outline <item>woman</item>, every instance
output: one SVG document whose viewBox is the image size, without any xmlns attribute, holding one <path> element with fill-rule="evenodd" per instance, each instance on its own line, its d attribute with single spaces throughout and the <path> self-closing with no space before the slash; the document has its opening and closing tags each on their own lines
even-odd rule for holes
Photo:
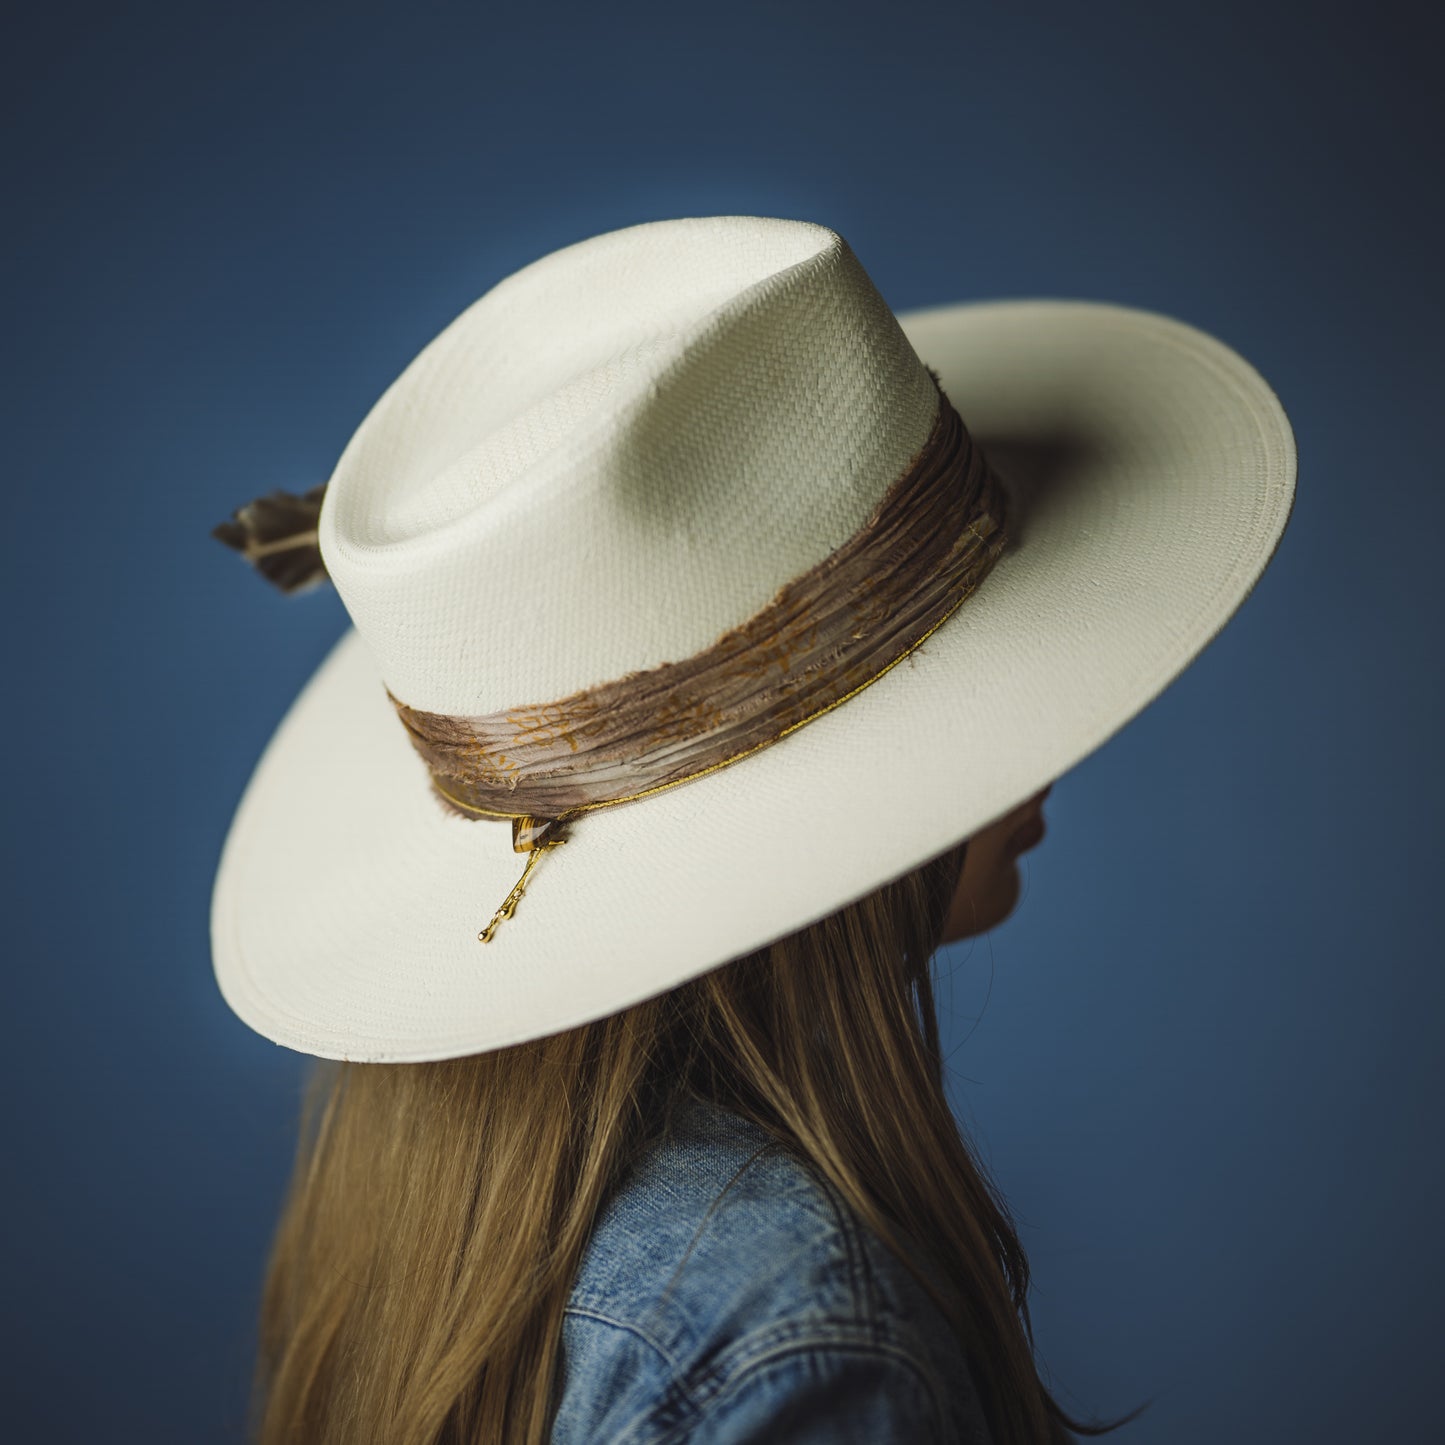
<svg viewBox="0 0 1445 1445">
<path fill-rule="evenodd" d="M 577 244 L 507 279 L 431 344 L 367 418 L 323 492 L 253 504 L 218 532 L 287 589 L 330 575 L 356 622 L 273 738 L 227 837 L 212 913 L 218 980 L 237 1013 L 272 1039 L 320 1058 L 267 1278 L 257 1376 L 257 1441 L 368 1442 L 1057 1441 L 1110 1428 L 1069 1420 L 1037 1378 L 1028 1330 L 1028 1266 L 1006 1212 L 950 1112 L 928 969 L 939 944 L 993 927 L 1017 902 L 1016 855 L 1040 836 L 1044 786 L 1156 696 L 1238 606 L 1274 552 L 1293 492 L 1293 444 L 1273 393 L 1226 347 L 1161 317 L 1064 304 L 926 312 L 905 334 L 838 235 L 803 223 L 732 217 L 653 223 Z M 1011 474 L 1004 488 L 948 400 L 960 396 Z M 504 818 L 527 865 L 508 894 L 494 826 Z M 477 878 L 504 900 L 477 934 Z"/>
</svg>

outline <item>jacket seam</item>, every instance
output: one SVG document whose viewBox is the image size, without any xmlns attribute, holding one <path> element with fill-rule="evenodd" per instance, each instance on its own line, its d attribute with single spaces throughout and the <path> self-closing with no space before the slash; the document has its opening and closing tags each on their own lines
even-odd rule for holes
<svg viewBox="0 0 1445 1445">
<path fill-rule="evenodd" d="M 820 1170 L 814 1169 L 814 1174 L 830 1203 L 838 1229 L 844 1240 L 858 1322 L 865 1325 L 874 1339 L 882 1339 L 879 1325 L 880 1305 L 874 1277 L 860 1229 L 849 1207 L 833 1184 Z"/>
<path fill-rule="evenodd" d="M 725 1196 L 769 1149 L 775 1147 L 773 1141 L 764 1141 L 735 1171 L 719 1193 L 711 1200 L 702 1220 L 698 1224 L 688 1245 L 662 1292 L 653 1305 L 653 1312 L 660 1310 L 680 1278 L 689 1258 L 703 1236 L 709 1222 L 720 1207 Z"/>
<path fill-rule="evenodd" d="M 690 1398 L 701 1403 L 727 1388 L 731 1380 L 771 1354 L 795 1348 L 805 1349 L 814 1347 L 856 1349 L 876 1348 L 880 1351 L 909 1357 L 921 1369 L 926 1368 L 916 1355 L 915 1342 L 883 1331 L 875 1323 L 851 1319 L 831 1319 L 824 1317 L 781 1321 L 757 1329 L 743 1336 L 721 1354 L 705 1364 L 694 1367 L 685 1378 Z"/>
<path fill-rule="evenodd" d="M 921 1383 L 932 1406 L 934 1422 L 940 1440 L 946 1438 L 946 1413 L 934 1376 L 906 1349 L 878 1339 L 853 1340 L 815 1332 L 796 1340 L 782 1341 L 763 1349 L 713 1383 L 713 1387 L 693 1393 L 680 1380 L 676 1382 L 701 1416 L 707 1408 L 715 1407 L 764 1368 L 793 1356 L 821 1353 L 890 1358 L 907 1369 Z M 687 1438 L 685 1432 L 695 1429 L 697 1420 L 680 1422 L 664 1435 L 655 1437 L 650 1445 L 672 1445 Z"/>
<path fill-rule="evenodd" d="M 874 1275 L 862 1234 L 862 1228 L 843 1196 L 830 1179 L 810 1161 L 800 1161 L 774 1139 L 748 1159 L 728 1187 L 753 1165 L 763 1153 L 771 1151 L 798 1162 L 821 1190 L 828 1204 L 845 1253 L 852 1298 L 855 1302 L 855 1321 L 881 1338 L 879 1327 L 880 1303 Z"/>
<path fill-rule="evenodd" d="M 695 1407 L 697 1403 L 688 1388 L 675 1359 L 664 1346 L 641 1327 L 631 1322 L 618 1319 L 590 1307 L 572 1304 L 564 1308 L 564 1314 L 593 1320 L 630 1334 L 639 1339 L 657 1354 L 665 1364 L 674 1382 L 689 1404 Z"/>
</svg>

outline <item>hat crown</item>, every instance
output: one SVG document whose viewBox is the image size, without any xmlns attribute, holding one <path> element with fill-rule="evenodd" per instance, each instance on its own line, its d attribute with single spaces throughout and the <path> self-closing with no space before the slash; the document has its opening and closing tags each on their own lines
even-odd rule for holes
<svg viewBox="0 0 1445 1445">
<path fill-rule="evenodd" d="M 347 446 L 328 485 L 319 538 L 327 569 L 392 694 L 416 709 L 468 715 L 539 703 L 698 652 L 765 606 L 785 583 L 819 563 L 854 533 L 925 442 L 938 404 L 932 379 L 845 240 L 823 225 L 756 217 L 708 217 L 646 223 L 598 236 L 547 255 L 494 286 L 428 345 L 380 399 Z"/>
</svg>

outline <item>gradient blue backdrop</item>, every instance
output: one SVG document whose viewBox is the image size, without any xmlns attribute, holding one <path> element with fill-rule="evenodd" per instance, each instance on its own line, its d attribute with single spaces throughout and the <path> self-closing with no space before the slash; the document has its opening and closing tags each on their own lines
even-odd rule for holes
<svg viewBox="0 0 1445 1445">
<path fill-rule="evenodd" d="M 11 1440 L 239 1442 L 260 1268 L 290 1158 L 301 1063 L 230 1016 L 209 972 L 208 890 L 230 812 L 279 715 L 346 623 L 334 594 L 281 599 L 206 533 L 255 493 L 321 481 L 374 398 L 432 334 L 500 277 L 559 245 L 645 219 L 730 211 L 816 218 L 846 235 L 894 309 L 972 298 L 1079 295 L 1159 308 L 1219 334 L 1272 380 L 1297 426 L 1302 466 L 1296 510 L 1273 567 L 1227 631 L 1156 705 L 1057 785 L 1015 917 L 945 957 L 956 1101 L 1016 1211 L 1034 1264 L 1039 1348 L 1066 1403 L 1105 1414 L 1156 1401 L 1119 1439 L 1137 1442 L 1351 1442 L 1419 1439 L 1438 1416 L 1441 787 L 1438 418 L 1441 390 L 1437 39 L 1394 4 L 1338 17 L 1316 6 L 1052 4 L 1005 12 L 959 3 L 340 7 L 55 7 L 12 19 L 4 66 L 5 746 L 5 1427 Z"/>
</svg>

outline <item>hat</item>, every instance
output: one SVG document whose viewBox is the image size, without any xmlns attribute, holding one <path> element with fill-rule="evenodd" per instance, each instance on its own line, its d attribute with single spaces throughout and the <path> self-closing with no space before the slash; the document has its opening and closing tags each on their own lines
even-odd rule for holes
<svg viewBox="0 0 1445 1445">
<path fill-rule="evenodd" d="M 562 248 L 497 283 L 431 342 L 373 406 L 322 488 L 258 500 L 218 531 L 289 590 L 330 577 L 352 621 L 268 743 L 235 813 L 218 865 L 211 914 L 214 969 L 224 997 L 244 1022 L 278 1044 L 324 1058 L 402 1062 L 463 1056 L 529 1040 L 614 1013 L 829 915 L 994 822 L 1103 744 L 1183 671 L 1244 601 L 1273 555 L 1293 505 L 1296 451 L 1286 413 L 1261 375 L 1219 340 L 1161 314 L 1072 299 L 958 303 L 893 315 L 844 238 L 824 225 L 728 215 L 638 224 Z"/>
</svg>

